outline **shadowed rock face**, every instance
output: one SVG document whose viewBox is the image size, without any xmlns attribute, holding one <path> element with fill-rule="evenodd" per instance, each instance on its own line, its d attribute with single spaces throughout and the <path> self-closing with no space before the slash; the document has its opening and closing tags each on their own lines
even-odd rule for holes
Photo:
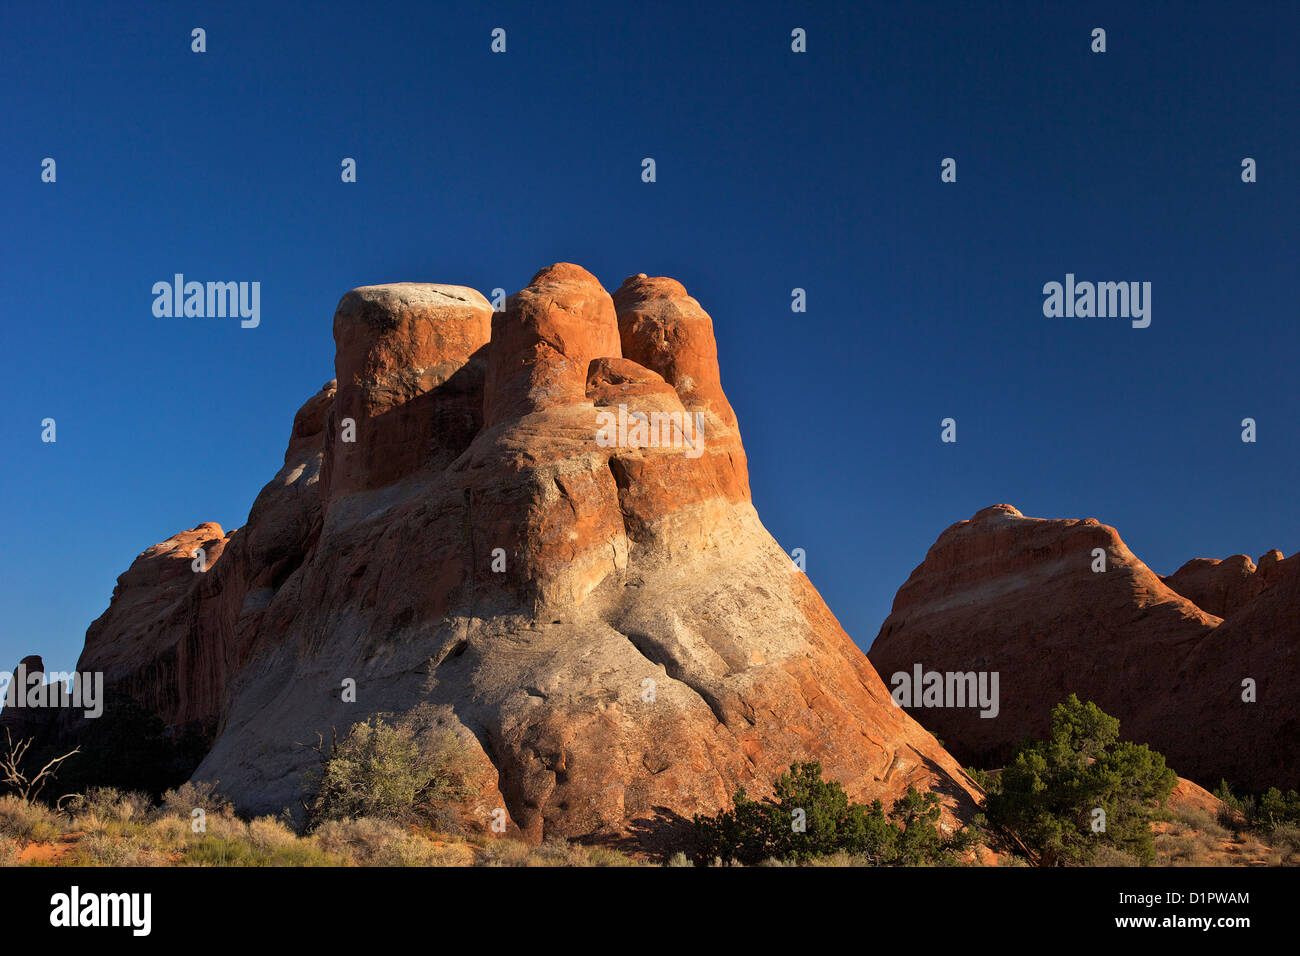
<svg viewBox="0 0 1300 956">
<path fill-rule="evenodd" d="M 1124 737 L 1153 745 L 1182 776 L 1217 784 L 1221 776 L 1253 788 L 1300 783 L 1296 701 L 1300 678 L 1296 652 L 1300 615 L 1296 560 L 1272 551 L 1261 560 L 1262 574 L 1248 558 L 1191 562 L 1163 581 L 1134 556 L 1112 528 L 1087 520 L 1049 520 L 1026 517 L 1010 505 L 996 505 L 946 529 L 901 589 L 868 657 L 887 682 L 898 672 L 912 673 L 915 663 L 939 672 L 998 671 L 1001 701 L 997 718 L 982 718 L 973 708 L 911 707 L 911 714 L 936 733 L 964 764 L 1000 766 L 1025 736 L 1044 736 L 1052 707 L 1073 692 L 1120 718 Z M 1258 682 L 1259 702 L 1243 703 L 1241 681 L 1250 676 Z M 1105 553 L 1105 572 L 1094 571 L 1096 548 Z M 1208 612 L 1210 608 L 1228 613 L 1226 620 Z"/>
<path fill-rule="evenodd" d="M 1262 556 L 1258 566 L 1247 555 L 1236 555 L 1222 560 L 1200 558 L 1189 561 L 1173 574 L 1163 579 L 1167 585 L 1205 610 L 1220 617 L 1225 617 L 1245 606 L 1276 580 L 1277 572 L 1282 560 L 1281 551 L 1273 550 Z"/>
<path fill-rule="evenodd" d="M 401 713 L 422 705 L 470 744 L 480 764 L 478 819 L 504 808 L 514 829 L 533 841 L 551 835 L 660 843 L 695 812 L 716 812 L 740 785 L 760 794 L 794 760 L 815 759 L 856 798 L 890 800 L 912 784 L 942 793 L 948 820 L 970 816 L 975 787 L 935 739 L 892 703 L 882 682 L 805 578 L 763 527 L 750 501 L 746 459 L 732 410 L 721 389 L 711 319 L 675 280 L 634 276 L 612 297 L 578 265 L 558 264 L 543 270 L 496 315 L 472 289 L 410 284 L 366 287 L 344 295 L 335 318 L 337 380 L 306 404 L 296 420 L 285 467 L 261 493 L 246 526 L 228 535 L 212 524 L 183 533 L 144 554 L 122 578 L 109 611 L 91 628 L 82 664 L 103 663 L 118 686 L 138 695 L 170 722 L 209 721 L 214 743 L 195 778 L 215 780 L 247 811 L 296 806 L 302 775 L 316 756 L 299 745 L 377 713 Z M 601 428 L 620 412 L 698 427 L 700 442 L 689 450 L 668 440 L 597 441 Z M 190 571 L 191 550 L 208 546 L 208 572 Z M 342 700 L 344 680 L 356 681 L 356 703 Z"/>
<path fill-rule="evenodd" d="M 15 743 L 30 739 L 36 748 L 46 742 L 47 736 L 53 729 L 57 714 L 56 710 L 6 705 L 9 695 L 16 700 L 28 691 L 35 682 L 45 682 L 43 659 L 38 655 L 28 655 L 21 660 L 10 673 L 9 685 L 4 688 L 5 694 L 0 696 L 0 706 L 5 707 L 0 713 L 0 745 L 8 746 L 10 739 Z"/>
<path fill-rule="evenodd" d="M 1257 790 L 1276 785 L 1284 789 L 1300 787 L 1300 555 L 1266 562 L 1268 555 L 1260 561 L 1256 575 L 1265 574 L 1264 587 L 1256 597 L 1231 611 L 1211 636 L 1197 645 L 1182 666 L 1183 686 L 1193 692 L 1162 707 L 1167 734 L 1181 736 L 1186 762 L 1211 783 L 1225 777 Z M 1242 702 L 1243 680 L 1249 678 L 1256 683 L 1256 702 Z"/>
</svg>

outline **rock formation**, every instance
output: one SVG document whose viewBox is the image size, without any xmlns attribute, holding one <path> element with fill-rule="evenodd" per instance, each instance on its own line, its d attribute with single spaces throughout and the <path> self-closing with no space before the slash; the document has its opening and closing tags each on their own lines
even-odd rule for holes
<svg viewBox="0 0 1300 956">
<path fill-rule="evenodd" d="M 1225 618 L 1257 597 L 1276 577 L 1283 556 L 1280 551 L 1272 550 L 1261 557 L 1258 566 L 1246 555 L 1237 555 L 1224 559 L 1195 558 L 1187 562 L 1173 574 L 1162 579 L 1171 588 L 1211 614 Z"/>
<path fill-rule="evenodd" d="M 1182 685 L 1189 693 L 1164 705 L 1164 733 L 1179 741 L 1178 758 L 1188 767 L 1187 776 L 1200 776 L 1212 787 L 1222 778 L 1256 791 L 1272 786 L 1300 789 L 1300 554 L 1280 561 L 1264 556 L 1255 575 L 1265 575 L 1265 584 L 1258 596 L 1231 612 L 1207 639 L 1198 643 L 1181 666 Z M 1254 682 L 1254 703 L 1242 701 L 1246 679 Z"/>
<path fill-rule="evenodd" d="M 24 697 L 33 683 L 45 681 L 44 660 L 38 655 L 28 655 L 21 660 L 9 674 L 9 678 L 0 697 L 0 706 L 5 707 L 0 712 L 0 746 L 7 747 L 10 740 L 16 743 L 30 739 L 35 747 L 45 741 L 52 730 L 57 717 L 57 710 L 22 706 L 9 706 L 10 699 L 18 700 Z"/>
<path fill-rule="evenodd" d="M 1045 734 L 1051 708 L 1073 692 L 1120 718 L 1122 735 L 1160 750 L 1179 774 L 1214 786 L 1223 777 L 1249 788 L 1300 785 L 1296 702 L 1300 679 L 1296 649 L 1300 642 L 1300 561 L 1270 551 L 1258 568 L 1245 557 L 1221 562 L 1192 562 L 1162 581 L 1126 547 L 1115 530 L 1094 520 L 1049 520 L 1027 517 L 1009 505 L 995 505 L 945 530 L 900 590 L 868 656 L 885 681 L 920 664 L 926 672 L 998 672 L 1001 699 L 997 717 L 982 717 L 974 707 L 914 706 L 908 710 L 966 764 L 999 766 L 1024 737 Z M 1256 681 L 1258 702 L 1243 702 L 1243 679 Z"/>
<path fill-rule="evenodd" d="M 317 755 L 300 745 L 377 713 L 400 714 L 421 706 L 471 747 L 481 770 L 480 816 L 499 807 L 530 841 L 553 835 L 657 843 L 685 817 L 722 808 L 738 786 L 759 794 L 794 760 L 815 759 L 856 798 L 890 800 L 911 784 L 943 794 L 946 820 L 969 817 L 977 789 L 933 737 L 893 704 L 882 682 L 805 577 L 764 529 L 750 501 L 747 464 L 734 413 L 721 388 L 711 319 L 674 279 L 633 276 L 611 297 L 585 269 L 562 262 L 541 271 L 497 313 L 473 289 L 407 283 L 359 288 L 343 296 L 335 316 L 336 378 L 298 411 L 283 468 L 259 495 L 244 527 L 230 533 L 202 524 L 146 551 L 120 579 L 109 609 L 89 630 L 80 669 L 102 668 L 110 688 L 139 700 L 174 728 L 201 727 L 213 743 L 194 778 L 214 781 L 246 811 L 296 807 L 303 777 Z M 598 441 L 604 422 L 624 421 L 616 442 Z M 207 570 L 192 567 L 201 547 Z"/>
</svg>

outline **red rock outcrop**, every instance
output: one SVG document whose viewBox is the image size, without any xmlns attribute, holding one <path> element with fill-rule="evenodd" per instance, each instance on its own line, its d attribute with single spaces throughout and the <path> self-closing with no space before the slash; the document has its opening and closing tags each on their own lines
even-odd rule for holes
<svg viewBox="0 0 1300 956">
<path fill-rule="evenodd" d="M 1177 760 L 1188 767 L 1186 774 L 1215 787 L 1222 778 L 1256 791 L 1275 785 L 1285 789 L 1300 787 L 1300 554 L 1272 563 L 1266 585 L 1258 596 L 1231 613 L 1208 638 L 1198 643 L 1181 665 L 1183 695 L 1158 704 L 1170 742 L 1171 763 Z M 1266 567 L 1262 559 L 1257 575 Z"/>
<path fill-rule="evenodd" d="M 595 277 L 579 266 L 560 262 L 538 272 L 527 287 L 509 298 L 504 312 L 493 315 L 484 408 L 485 425 L 491 427 L 516 420 L 532 413 L 567 406 L 583 401 L 590 362 L 600 358 L 621 358 L 618 325 L 611 298 Z"/>
<path fill-rule="evenodd" d="M 478 291 L 458 286 L 400 283 L 356 288 L 342 297 L 334 316 L 337 392 L 325 422 L 326 450 L 320 488 L 327 501 L 352 492 L 382 487 L 432 465 L 447 466 L 467 447 L 482 425 L 483 360 L 476 355 L 490 339 L 493 310 Z"/>
<path fill-rule="evenodd" d="M 1274 550 L 1261 558 L 1266 568 L 1261 571 L 1247 555 L 1236 555 L 1222 560 L 1201 558 L 1190 560 L 1173 574 L 1162 579 L 1169 587 L 1210 613 L 1223 618 L 1240 609 L 1260 594 L 1268 583 L 1268 578 L 1281 555 Z"/>
<path fill-rule="evenodd" d="M 1185 812 L 1190 811 L 1198 811 L 1216 819 L 1222 814 L 1227 814 L 1227 806 L 1209 791 L 1190 780 L 1179 777 L 1165 805 L 1172 810 Z"/>
<path fill-rule="evenodd" d="M 612 298 L 618 315 L 618 330 L 624 356 L 657 373 L 677 389 L 685 406 L 692 411 L 702 409 L 711 412 L 724 426 L 736 426 L 735 415 L 721 388 L 716 344 L 711 318 L 677 280 L 663 277 L 653 278 L 639 274 L 627 278 Z"/>
<path fill-rule="evenodd" d="M 794 760 L 815 759 L 857 799 L 894 798 L 911 784 L 942 793 L 947 821 L 970 816 L 978 790 L 933 737 L 893 704 L 883 683 L 808 582 L 763 527 L 750 501 L 746 460 L 732 409 L 721 389 L 711 319 L 675 280 L 632 277 L 613 298 L 581 267 L 561 263 L 543 270 L 496 315 L 470 289 L 405 284 L 362 288 L 344 296 L 335 319 L 337 381 L 299 411 L 284 469 L 262 493 L 245 527 L 229 535 L 205 525 L 146 552 L 123 578 L 109 610 L 92 629 L 82 661 L 111 667 L 116 681 L 170 721 L 212 721 L 216 739 L 195 778 L 214 779 L 246 810 L 293 808 L 314 753 L 296 744 L 376 714 L 421 711 L 468 742 L 481 768 L 480 813 L 502 808 L 517 831 L 533 841 L 551 835 L 658 843 L 695 812 L 716 812 L 739 786 L 760 794 Z M 206 575 L 189 571 L 189 552 L 200 543 L 210 550 Z"/>
<path fill-rule="evenodd" d="M 946 529 L 901 589 L 868 656 L 886 681 L 921 664 L 925 671 L 999 673 L 1000 700 L 997 717 L 982 717 L 975 707 L 913 706 L 908 710 L 966 764 L 1000 766 L 1024 737 L 1045 734 L 1051 708 L 1073 692 L 1120 718 L 1124 737 L 1153 745 L 1181 775 L 1216 785 L 1222 776 L 1252 788 L 1300 783 L 1300 761 L 1295 761 L 1296 697 L 1300 682 L 1294 651 L 1300 600 L 1288 587 L 1296 560 L 1270 560 L 1268 575 L 1276 584 L 1258 590 L 1265 580 L 1248 560 L 1190 563 L 1163 582 L 1127 548 L 1114 530 L 1095 521 L 1030 519 L 1009 505 L 996 505 Z M 1241 702 L 1241 679 L 1254 676 L 1261 693 L 1256 705 Z M 1231 613 L 1226 621 L 1188 599 L 1194 594 Z"/>
</svg>

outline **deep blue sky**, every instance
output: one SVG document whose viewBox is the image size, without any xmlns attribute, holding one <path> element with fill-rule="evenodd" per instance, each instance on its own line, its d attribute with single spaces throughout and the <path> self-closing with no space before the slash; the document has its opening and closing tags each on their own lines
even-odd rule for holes
<svg viewBox="0 0 1300 956">
<path fill-rule="evenodd" d="M 1260 3 L 663 4 L 383 3 L 287 4 L 6 4 L 0 14 L 0 198 L 4 211 L 0 501 L 0 669 L 40 651 L 50 667 L 70 668 L 119 575 L 145 547 L 207 519 L 235 528 L 281 462 L 295 409 L 333 375 L 332 312 L 342 292 L 362 284 L 413 279 L 518 290 L 538 268 L 560 259 L 584 264 L 611 290 L 635 271 L 677 277 L 714 317 L 725 389 L 740 417 L 757 508 L 778 541 L 807 550 L 810 576 L 856 641 L 869 645 L 901 584 L 944 527 L 998 501 L 1042 517 L 1099 517 L 1162 574 L 1192 557 L 1300 549 L 1297 358 L 1300 354 L 1298 4 Z M 1137 331 L 1120 319 L 1044 319 L 1041 286 L 1071 271 L 1081 279 L 1152 281 L 1152 327 Z M 155 319 L 151 286 L 178 271 L 193 279 L 261 281 L 262 327 L 243 331 L 235 319 Z M 957 418 L 958 444 L 940 444 L 939 421 Z M 1107 28 L 1108 53 L 1088 52 L 1092 27 Z M 958 159 L 958 183 L 940 183 L 940 159 Z M 358 183 L 340 183 L 342 157 L 358 159 Z M 1258 419 L 1258 444 L 1240 442 L 1240 420 Z M 1240 182 L 1242 157 L 1258 160 L 1259 183 Z M 207 29 L 208 53 L 190 53 L 192 27 Z M 505 27 L 509 52 L 492 55 L 489 32 Z M 809 290 L 806 315 L 789 310 L 794 286 Z M 790 52 L 791 28 L 807 29 L 808 53 Z M 39 181 L 43 157 L 57 159 L 57 184 Z M 639 181 L 644 156 L 657 159 L 658 183 Z M 44 417 L 57 419 L 57 445 L 39 441 Z"/>
</svg>

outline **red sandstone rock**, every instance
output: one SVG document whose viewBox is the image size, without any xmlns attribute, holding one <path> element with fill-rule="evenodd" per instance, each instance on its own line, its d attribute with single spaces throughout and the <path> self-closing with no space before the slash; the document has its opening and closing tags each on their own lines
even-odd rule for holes
<svg viewBox="0 0 1300 956">
<path fill-rule="evenodd" d="M 1124 737 L 1153 745 L 1181 775 L 1214 784 L 1223 776 L 1252 788 L 1300 783 L 1294 703 L 1300 683 L 1294 648 L 1300 643 L 1300 597 L 1292 589 L 1298 559 L 1268 561 L 1275 584 L 1260 590 L 1259 574 L 1249 559 L 1189 563 L 1164 583 L 1130 552 L 1114 530 L 1095 521 L 1027 519 L 1009 505 L 997 505 L 945 530 L 901 589 L 868 657 L 888 683 L 895 672 L 911 672 L 915 663 L 939 672 L 996 671 L 1000 674 L 1001 708 L 997 718 L 982 718 L 974 708 L 913 708 L 909 711 L 965 763 L 998 767 L 1025 736 L 1043 736 L 1052 707 L 1073 692 L 1120 719 Z M 1259 705 L 1240 703 L 1240 679 L 1253 675 L 1262 687 Z M 1232 612 L 1226 622 L 1187 599 L 1194 593 Z M 1107 571 L 1093 572 L 1094 548 L 1105 552 Z"/>
<path fill-rule="evenodd" d="M 1265 587 L 1265 576 L 1258 573 L 1255 563 L 1246 555 L 1236 555 L 1223 560 L 1199 558 L 1189 561 L 1173 574 L 1163 579 L 1168 586 L 1205 610 L 1219 617 L 1225 617 L 1255 598 Z"/>
<path fill-rule="evenodd" d="M 610 358 L 600 358 L 592 361 L 589 366 L 586 387 L 586 395 L 596 406 L 613 406 L 640 398 L 655 395 L 665 396 L 669 400 L 663 410 L 683 412 L 684 408 L 675 389 L 658 374 L 628 359 Z"/>
<path fill-rule="evenodd" d="M 1252 600 L 1230 614 L 1209 637 L 1195 646 L 1180 668 L 1183 692 L 1177 698 L 1154 702 L 1175 766 L 1187 766 L 1186 774 L 1216 786 L 1221 777 L 1255 792 L 1274 785 L 1286 789 L 1300 787 L 1300 599 L 1300 555 L 1294 555 L 1271 568 L 1272 581 Z M 1243 699 L 1246 680 L 1254 683 L 1254 702 Z"/>
<path fill-rule="evenodd" d="M 504 312 L 493 315 L 484 411 L 487 428 L 523 417 L 532 412 L 571 405 L 585 398 L 587 372 L 592 359 L 622 357 L 617 323 L 611 298 L 596 278 L 580 266 L 560 262 L 538 272 L 527 287 L 509 298 Z"/>
<path fill-rule="evenodd" d="M 613 298 L 618 317 L 618 327 L 624 356 L 658 373 L 677 388 L 684 404 L 690 410 L 701 408 L 712 412 L 726 426 L 736 426 L 735 414 L 721 389 L 718 367 L 717 348 L 711 319 L 678 281 L 670 278 L 651 278 L 638 273 L 626 279 Z"/>
<path fill-rule="evenodd" d="M 398 283 L 357 288 L 341 298 L 334 320 L 338 390 L 325 423 L 325 463 L 320 492 L 329 500 L 351 492 L 387 486 L 435 462 L 445 467 L 464 450 L 482 425 L 482 362 L 475 356 L 489 340 L 493 311 L 483 295 L 466 287 L 415 283 Z M 351 421 L 352 435 L 344 430 Z"/>
<path fill-rule="evenodd" d="M 545 268 L 492 319 L 491 341 L 484 345 L 485 313 L 475 293 L 444 303 L 449 287 L 372 286 L 344 296 L 335 320 L 337 386 L 310 400 L 296 418 L 284 469 L 259 497 L 246 527 L 226 537 L 215 527 L 181 534 L 138 559 L 88 638 L 85 660 L 113 667 L 113 680 L 173 723 L 197 719 L 215 725 L 215 742 L 195 778 L 216 780 L 246 810 L 293 808 L 314 753 L 296 745 L 378 713 L 401 714 L 421 706 L 470 744 L 480 763 L 480 811 L 503 808 L 516 830 L 533 841 L 551 835 L 661 844 L 694 813 L 719 810 L 739 786 L 760 795 L 794 760 L 815 759 L 856 798 L 891 800 L 911 784 L 943 794 L 947 822 L 969 817 L 977 789 L 935 739 L 891 703 L 882 682 L 805 578 L 762 526 L 750 502 L 743 447 L 721 385 L 709 318 L 674 280 L 639 277 L 620 289 L 620 314 L 595 278 L 575 265 Z M 601 422 L 621 405 L 632 414 L 701 417 L 703 445 L 601 443 Z M 201 539 L 219 558 L 204 578 L 178 562 Z M 344 417 L 358 424 L 355 448 L 341 442 Z M 342 700 L 343 681 L 356 681 L 356 703 Z"/>
<path fill-rule="evenodd" d="M 918 662 L 925 670 L 999 673 L 1001 705 L 997 717 L 983 719 L 975 708 L 913 708 L 910 712 L 938 735 L 962 762 L 999 767 L 1023 736 L 1045 734 L 1051 708 L 1074 691 L 1124 720 L 1124 729 L 1132 733 L 1133 695 L 1141 682 L 1144 699 L 1176 692 L 1176 661 L 1219 622 L 1168 588 L 1130 552 L 1114 530 L 1092 519 L 1060 521 L 1028 518 L 1007 504 L 985 509 L 945 531 L 901 589 L 868 656 L 887 682 L 898 672 L 911 673 Z M 1105 552 L 1107 571 L 1094 573 L 1095 548 Z"/>
<path fill-rule="evenodd" d="M 1227 811 L 1226 805 L 1207 790 L 1190 780 L 1179 777 L 1167 801 L 1167 808 L 1177 811 L 1197 811 L 1208 814 L 1215 819 Z"/>
</svg>

